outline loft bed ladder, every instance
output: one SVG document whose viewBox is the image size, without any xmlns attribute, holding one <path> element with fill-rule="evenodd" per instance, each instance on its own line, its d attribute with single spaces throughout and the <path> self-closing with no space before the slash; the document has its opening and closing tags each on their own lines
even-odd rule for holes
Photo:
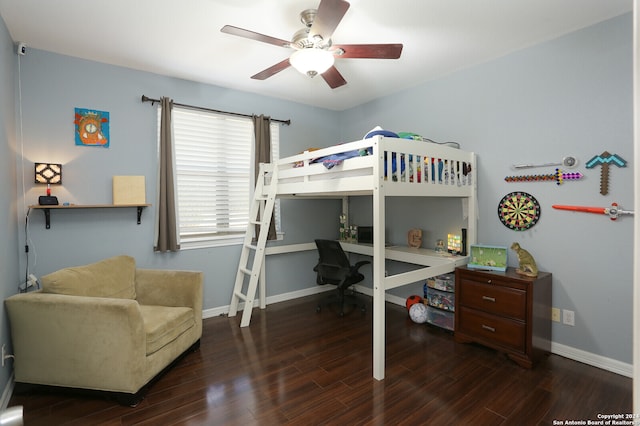
<svg viewBox="0 0 640 426">
<path fill-rule="evenodd" d="M 244 240 L 228 315 L 230 317 L 236 316 L 239 308 L 240 301 L 244 302 L 243 312 L 240 326 L 245 328 L 249 325 L 259 281 L 265 282 L 260 279 L 264 271 L 264 264 L 266 243 L 275 203 L 277 188 L 277 173 L 278 167 L 271 163 L 260 163 L 257 180 L 249 215 L 249 222 Z M 265 287 L 260 285 L 260 306 L 264 308 L 265 294 Z M 255 225 L 260 225 L 257 240 L 253 241 Z M 267 186 L 266 182 L 270 177 L 270 181 Z"/>
</svg>

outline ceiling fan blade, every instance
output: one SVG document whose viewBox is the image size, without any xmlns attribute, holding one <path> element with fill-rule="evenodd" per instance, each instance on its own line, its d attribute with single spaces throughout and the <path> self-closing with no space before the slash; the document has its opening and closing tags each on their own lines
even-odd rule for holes
<svg viewBox="0 0 640 426">
<path fill-rule="evenodd" d="M 331 66 L 328 70 L 321 74 L 323 78 L 329 86 L 333 89 L 344 85 L 347 83 L 343 76 L 340 73 L 335 66 Z"/>
<path fill-rule="evenodd" d="M 337 58 L 348 58 L 397 59 L 400 57 L 403 48 L 403 44 L 344 44 L 340 45 L 333 45 L 330 51 L 335 54 Z M 340 55 L 339 51 L 345 52 Z"/>
<path fill-rule="evenodd" d="M 317 10 L 317 14 L 311 27 L 309 32 L 309 36 L 312 37 L 319 35 L 325 40 L 330 39 L 335 30 L 351 5 L 347 1 L 341 0 L 322 0 Z"/>
<path fill-rule="evenodd" d="M 260 80 L 264 80 L 276 74 L 290 66 L 289 58 L 286 59 L 260 72 L 250 78 Z"/>
<path fill-rule="evenodd" d="M 221 30 L 221 32 L 250 39 L 282 47 L 289 48 L 291 43 L 288 41 L 265 35 L 259 33 L 229 25 L 225 25 Z"/>
</svg>

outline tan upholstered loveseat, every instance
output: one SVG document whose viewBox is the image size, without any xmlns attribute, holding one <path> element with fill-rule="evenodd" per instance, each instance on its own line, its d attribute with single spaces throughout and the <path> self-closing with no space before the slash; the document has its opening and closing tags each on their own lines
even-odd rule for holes
<svg viewBox="0 0 640 426">
<path fill-rule="evenodd" d="M 187 350 L 198 347 L 202 331 L 202 293 L 203 277 L 202 272 L 137 269 L 133 257 L 118 256 L 88 265 L 63 269 L 41 277 L 42 290 L 34 292 L 14 295 L 5 300 L 10 322 L 14 355 L 15 382 L 115 392 L 125 404 L 134 405 L 141 399 L 145 385 Z"/>
</svg>

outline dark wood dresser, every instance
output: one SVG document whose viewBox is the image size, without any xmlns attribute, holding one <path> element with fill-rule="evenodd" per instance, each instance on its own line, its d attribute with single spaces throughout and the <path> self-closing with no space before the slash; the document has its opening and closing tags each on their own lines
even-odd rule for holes
<svg viewBox="0 0 640 426">
<path fill-rule="evenodd" d="M 551 323 L 552 273 L 540 272 L 536 278 L 531 278 L 517 274 L 514 268 L 508 268 L 506 272 L 496 272 L 469 269 L 465 266 L 456 268 L 456 284 L 454 338 L 456 342 L 464 343 L 473 342 L 484 345 L 505 353 L 514 361 L 525 368 L 531 368 L 540 357 L 550 352 L 551 340 Z"/>
</svg>

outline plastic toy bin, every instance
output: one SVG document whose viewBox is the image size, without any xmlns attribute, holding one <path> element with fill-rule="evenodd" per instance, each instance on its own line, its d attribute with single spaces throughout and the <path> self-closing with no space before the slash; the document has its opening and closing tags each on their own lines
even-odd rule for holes
<svg viewBox="0 0 640 426">
<path fill-rule="evenodd" d="M 444 274 L 438 276 L 427 279 L 426 283 L 427 287 L 442 291 L 453 292 L 455 291 L 455 274 Z"/>
<path fill-rule="evenodd" d="M 445 311 L 435 308 L 428 306 L 427 309 L 427 322 L 430 324 L 452 331 L 454 330 L 454 313 Z"/>
<path fill-rule="evenodd" d="M 455 309 L 455 297 L 454 293 L 445 292 L 428 287 L 427 290 L 427 304 L 430 306 L 439 308 L 444 310 L 453 312 Z"/>
</svg>

